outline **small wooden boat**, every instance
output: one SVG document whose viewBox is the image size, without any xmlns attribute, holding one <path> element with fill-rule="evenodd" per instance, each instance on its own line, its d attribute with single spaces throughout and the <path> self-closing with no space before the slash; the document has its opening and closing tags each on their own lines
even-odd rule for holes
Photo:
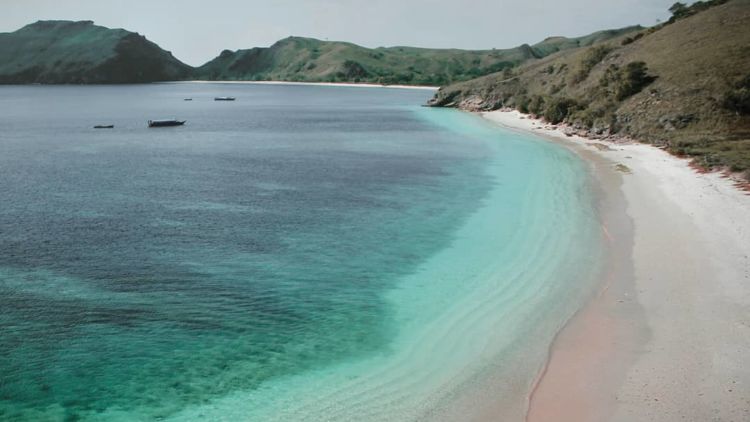
<svg viewBox="0 0 750 422">
<path fill-rule="evenodd" d="M 215 97 L 214 100 L 217 101 L 234 101 L 237 99 L 234 97 Z"/>
<path fill-rule="evenodd" d="M 114 128 L 114 125 L 98 125 L 94 126 L 94 129 L 110 129 Z"/>
<path fill-rule="evenodd" d="M 184 125 L 187 121 L 171 120 L 149 120 L 148 122 L 148 126 L 149 128 L 158 127 L 167 127 L 180 126 Z"/>
</svg>

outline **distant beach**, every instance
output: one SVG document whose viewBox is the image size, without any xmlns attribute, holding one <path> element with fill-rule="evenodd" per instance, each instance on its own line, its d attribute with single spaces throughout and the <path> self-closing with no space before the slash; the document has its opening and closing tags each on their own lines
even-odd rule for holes
<svg viewBox="0 0 750 422">
<path fill-rule="evenodd" d="M 302 82 L 280 81 L 220 81 L 194 80 L 196 81 L 172 82 L 167 83 L 194 83 L 239 84 L 272 85 L 308 86 L 320 86 L 343 87 L 376 88 L 389 88 L 400 89 L 423 90 L 437 91 L 440 87 L 436 86 L 399 85 L 376 84 L 368 83 L 344 83 L 322 82 Z"/>
<path fill-rule="evenodd" d="M 528 421 L 613 421 L 748 420 L 750 388 L 746 351 L 750 348 L 750 325 L 747 318 L 750 300 L 750 197 L 721 173 L 698 173 L 686 161 L 651 146 L 637 143 L 615 143 L 565 134 L 564 127 L 552 126 L 515 111 L 493 111 L 482 116 L 505 127 L 533 133 L 569 147 L 587 159 L 599 184 L 604 228 L 613 247 L 609 269 L 598 296 L 574 316 L 552 344 L 550 359 L 529 397 Z"/>
</svg>

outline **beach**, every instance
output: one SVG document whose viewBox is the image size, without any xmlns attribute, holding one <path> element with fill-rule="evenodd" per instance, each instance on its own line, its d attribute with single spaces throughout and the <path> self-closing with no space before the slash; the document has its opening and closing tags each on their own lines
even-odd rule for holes
<svg viewBox="0 0 750 422">
<path fill-rule="evenodd" d="M 197 80 L 192 81 L 172 82 L 168 83 L 190 83 L 195 84 L 199 83 L 208 84 L 238 84 L 261 85 L 300 86 L 318 86 L 341 87 L 370 88 L 385 88 L 400 89 L 419 90 L 436 91 L 441 87 L 435 86 L 411 85 L 397 85 L 366 83 L 344 82 L 305 82 L 283 81 L 219 81 Z"/>
<path fill-rule="evenodd" d="M 507 128 L 530 132 L 573 149 L 588 161 L 599 186 L 602 225 L 611 245 L 607 271 L 598 294 L 568 322 L 552 344 L 548 363 L 529 395 L 528 421 L 709 421 L 741 421 L 750 419 L 750 367 L 746 366 L 750 336 L 750 197 L 722 173 L 699 173 L 690 166 L 688 160 L 677 158 L 655 147 L 632 142 L 616 143 L 567 135 L 562 127 L 552 126 L 513 111 L 493 111 L 482 116 Z"/>
</svg>

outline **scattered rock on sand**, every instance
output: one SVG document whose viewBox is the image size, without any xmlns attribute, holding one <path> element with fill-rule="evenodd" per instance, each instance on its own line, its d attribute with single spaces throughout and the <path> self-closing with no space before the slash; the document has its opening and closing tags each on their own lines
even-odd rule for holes
<svg viewBox="0 0 750 422">
<path fill-rule="evenodd" d="M 590 143 L 588 144 L 596 148 L 600 151 L 615 151 L 607 145 L 602 143 Z"/>
<path fill-rule="evenodd" d="M 623 164 L 619 163 L 614 166 L 614 169 L 625 174 L 631 174 L 632 172 L 632 170 L 627 166 Z"/>
</svg>

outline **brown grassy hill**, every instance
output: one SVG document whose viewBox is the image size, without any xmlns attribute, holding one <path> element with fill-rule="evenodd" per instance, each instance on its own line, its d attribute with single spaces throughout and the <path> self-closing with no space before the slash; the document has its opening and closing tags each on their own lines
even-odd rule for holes
<svg viewBox="0 0 750 422">
<path fill-rule="evenodd" d="M 680 9 L 669 23 L 634 34 L 626 35 L 586 48 L 563 51 L 520 67 L 441 89 L 430 104 L 437 106 L 451 106 L 474 110 L 489 110 L 510 107 L 542 116 L 552 123 L 564 122 L 591 135 L 608 136 L 612 135 L 625 136 L 667 147 L 672 153 L 695 157 L 697 162 L 706 167 L 726 167 L 750 177 L 750 0 L 715 0 Z"/>
</svg>

